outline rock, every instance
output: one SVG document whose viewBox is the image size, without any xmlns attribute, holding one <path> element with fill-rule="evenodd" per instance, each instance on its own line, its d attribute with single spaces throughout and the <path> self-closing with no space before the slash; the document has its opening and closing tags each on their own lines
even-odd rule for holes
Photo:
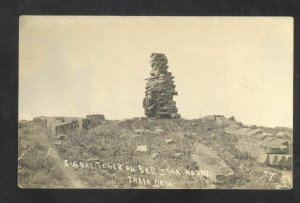
<svg viewBox="0 0 300 203">
<path fill-rule="evenodd" d="M 169 144 L 176 142 L 172 139 L 166 139 L 165 142 Z"/>
<path fill-rule="evenodd" d="M 176 137 L 180 137 L 178 138 L 183 139 L 187 134 L 183 132 L 174 132 L 170 133 L 171 137 L 175 136 Z"/>
<path fill-rule="evenodd" d="M 211 130 L 211 128 L 209 127 L 205 127 L 202 129 L 207 130 Z"/>
<path fill-rule="evenodd" d="M 154 133 L 160 134 L 165 132 L 165 130 L 160 128 L 156 128 L 154 131 Z"/>
<path fill-rule="evenodd" d="M 284 145 L 278 145 L 274 146 L 269 146 L 266 148 L 266 152 L 269 154 L 283 154 L 288 153 L 289 149 L 289 147 Z"/>
<path fill-rule="evenodd" d="M 236 135 L 247 135 L 245 134 L 251 130 L 252 129 L 246 128 L 242 128 L 236 129 L 226 128 L 225 131 L 226 133 Z"/>
<path fill-rule="evenodd" d="M 256 139 L 264 140 L 266 137 L 262 134 L 258 134 L 256 135 L 255 136 Z"/>
<path fill-rule="evenodd" d="M 289 145 L 289 141 L 282 139 L 274 139 L 270 141 L 267 143 L 272 144 L 276 144 L 285 145 Z"/>
<path fill-rule="evenodd" d="M 232 123 L 231 125 L 226 128 L 227 129 L 232 130 L 236 130 L 240 128 L 240 125 L 236 124 L 237 123 Z"/>
<path fill-rule="evenodd" d="M 285 155 L 286 159 L 286 162 L 284 166 L 287 168 L 292 168 L 293 166 L 293 155 Z"/>
<path fill-rule="evenodd" d="M 178 92 L 174 90 L 176 86 L 174 83 L 172 73 L 168 71 L 168 62 L 167 58 L 164 54 L 160 53 L 152 53 L 151 56 L 151 61 L 150 61 L 152 69 L 150 73 L 150 77 L 146 79 L 147 81 L 146 86 L 145 97 L 143 101 L 143 107 L 145 110 L 145 114 L 147 118 L 180 118 L 180 114 L 177 114 L 178 110 L 176 106 L 176 101 L 173 101 L 173 96 L 178 95 Z M 154 105 L 157 107 L 153 108 L 153 106 Z"/>
<path fill-rule="evenodd" d="M 269 159 L 267 163 L 267 164 L 272 165 L 276 165 L 278 161 L 278 156 L 272 155 L 267 156 L 269 157 Z"/>
<path fill-rule="evenodd" d="M 115 125 L 116 125 L 123 128 L 127 128 L 131 127 L 133 120 L 129 119 L 125 119 L 117 121 Z"/>
<path fill-rule="evenodd" d="M 86 148 L 89 149 L 93 148 L 93 145 L 87 145 Z"/>
<path fill-rule="evenodd" d="M 273 157 L 271 156 L 275 157 L 273 159 L 277 158 L 275 159 L 277 160 L 273 162 L 273 165 L 278 166 L 285 167 L 287 160 L 285 155 L 280 155 L 272 154 L 268 156 Z M 270 161 L 270 165 L 272 164 Z"/>
<path fill-rule="evenodd" d="M 158 152 L 153 152 L 151 156 L 152 158 L 156 158 L 159 154 Z"/>
<path fill-rule="evenodd" d="M 176 119 L 177 118 L 181 118 L 181 115 L 177 113 L 173 113 L 172 115 L 171 113 L 171 118 Z"/>
<path fill-rule="evenodd" d="M 268 137 L 273 137 L 274 135 L 275 134 L 264 132 L 262 132 L 262 134 Z"/>
<path fill-rule="evenodd" d="M 291 155 L 273 154 L 264 154 L 260 156 L 255 160 L 260 163 L 265 164 L 272 166 L 276 166 L 288 168 L 292 168 L 293 158 L 293 156 Z"/>
<path fill-rule="evenodd" d="M 58 134 L 60 135 L 57 135 L 57 139 L 59 140 L 63 140 L 62 141 L 66 139 L 66 136 L 62 134 Z"/>
<path fill-rule="evenodd" d="M 265 149 L 261 146 L 260 145 L 261 141 L 259 140 L 241 139 L 242 140 L 238 140 L 238 141 L 235 145 L 236 149 L 243 153 L 247 154 L 251 157 L 256 159 L 258 157 L 264 154 L 265 154 Z"/>
<path fill-rule="evenodd" d="M 269 162 L 269 158 L 268 154 L 264 154 L 256 158 L 256 161 L 263 164 L 268 164 Z"/>
<path fill-rule="evenodd" d="M 173 156 L 177 158 L 181 157 L 182 155 L 182 153 L 175 153 Z"/>
<path fill-rule="evenodd" d="M 145 117 L 134 117 L 133 120 L 142 121 L 146 121 L 148 119 Z"/>
<path fill-rule="evenodd" d="M 259 133 L 253 136 L 256 138 L 261 140 L 265 140 L 267 138 L 272 138 L 270 139 L 271 141 L 274 137 L 274 135 L 273 134 L 262 132 L 264 133 Z"/>
<path fill-rule="evenodd" d="M 137 134 L 143 134 L 145 131 L 142 129 L 134 129 L 133 131 Z"/>
<path fill-rule="evenodd" d="M 147 152 L 147 145 L 139 145 L 136 150 L 136 151 L 143 152 Z"/>
<path fill-rule="evenodd" d="M 255 130 L 251 130 L 247 132 L 246 133 L 247 136 L 252 136 L 263 132 L 262 131 L 261 129 L 253 129 Z"/>
<path fill-rule="evenodd" d="M 192 126 L 198 126 L 198 123 L 192 123 Z"/>
<path fill-rule="evenodd" d="M 239 125 L 241 128 L 243 125 L 243 123 L 241 122 L 237 122 L 236 120 L 235 124 Z"/>
<path fill-rule="evenodd" d="M 223 116 L 216 116 L 216 119 L 217 125 L 221 127 L 228 126 L 234 123 L 234 122 L 228 119 Z"/>
<path fill-rule="evenodd" d="M 216 116 L 214 115 L 207 115 L 209 116 L 205 116 L 199 119 L 203 122 L 204 120 L 204 122 L 215 121 L 216 121 Z"/>
<path fill-rule="evenodd" d="M 62 145 L 62 141 L 60 140 L 56 140 L 52 143 L 55 145 Z"/>
<path fill-rule="evenodd" d="M 275 137 L 266 137 L 264 140 L 264 142 L 270 142 L 276 139 Z"/>
<path fill-rule="evenodd" d="M 277 163 L 274 163 L 278 166 L 287 168 L 291 169 L 292 168 L 293 160 L 293 156 L 291 155 L 283 155 L 279 154 L 275 155 L 276 154 L 272 154 L 269 156 L 275 156 L 279 157 L 276 159 L 278 160 Z"/>
<path fill-rule="evenodd" d="M 228 118 L 230 119 L 228 120 L 232 121 L 236 121 L 234 116 L 232 116 Z"/>
<path fill-rule="evenodd" d="M 204 171 L 208 171 L 210 175 L 207 177 L 215 183 L 223 183 L 233 178 L 234 177 L 234 173 L 232 169 L 228 166 L 225 163 L 217 154 L 215 151 L 211 150 L 204 145 L 200 143 L 196 143 L 194 146 L 195 150 L 195 154 L 191 154 L 191 156 L 192 160 L 196 162 L 200 170 Z"/>
<path fill-rule="evenodd" d="M 292 134 L 287 132 L 278 132 L 276 135 L 277 138 L 284 139 L 292 139 Z"/>
<path fill-rule="evenodd" d="M 289 149 L 289 144 L 287 140 L 279 139 L 273 139 L 269 141 L 269 139 L 265 139 L 265 140 L 262 144 L 262 145 L 266 150 L 267 153 L 272 154 L 281 154 L 288 153 Z"/>
</svg>

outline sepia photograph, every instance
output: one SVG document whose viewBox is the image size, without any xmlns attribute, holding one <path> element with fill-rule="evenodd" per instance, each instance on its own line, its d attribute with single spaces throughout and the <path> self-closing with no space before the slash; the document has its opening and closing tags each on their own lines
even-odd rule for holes
<svg viewBox="0 0 300 203">
<path fill-rule="evenodd" d="M 293 17 L 219 17 L 141 16 L 44 16 L 24 15 L 19 17 L 19 69 L 18 116 L 18 187 L 23 188 L 139 189 L 224 189 L 287 190 L 293 188 L 293 31 Z"/>
</svg>

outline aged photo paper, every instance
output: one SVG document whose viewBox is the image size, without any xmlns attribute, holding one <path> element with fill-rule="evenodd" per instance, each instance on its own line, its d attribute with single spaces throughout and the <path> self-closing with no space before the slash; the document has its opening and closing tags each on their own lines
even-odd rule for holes
<svg viewBox="0 0 300 203">
<path fill-rule="evenodd" d="M 293 17 L 201 17 L 117 16 L 21 16 L 19 20 L 19 73 L 18 184 L 20 188 L 77 188 L 122 189 L 260 189 L 283 190 L 292 188 L 293 166 Z"/>
</svg>

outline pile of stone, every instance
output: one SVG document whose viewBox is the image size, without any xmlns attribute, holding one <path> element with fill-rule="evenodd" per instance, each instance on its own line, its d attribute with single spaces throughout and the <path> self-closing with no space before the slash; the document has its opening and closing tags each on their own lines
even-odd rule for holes
<svg viewBox="0 0 300 203">
<path fill-rule="evenodd" d="M 151 56 L 151 61 L 150 61 L 152 69 L 150 73 L 150 78 L 147 78 L 146 89 L 145 93 L 146 97 L 144 100 L 143 105 L 145 110 L 145 114 L 147 118 L 180 118 L 180 116 L 177 112 L 178 110 L 175 103 L 177 102 L 173 101 L 173 96 L 179 94 L 175 90 L 174 80 L 173 82 L 174 77 L 171 72 L 168 71 L 168 64 L 167 66 L 168 61 L 165 55 L 160 53 L 152 53 Z"/>
</svg>

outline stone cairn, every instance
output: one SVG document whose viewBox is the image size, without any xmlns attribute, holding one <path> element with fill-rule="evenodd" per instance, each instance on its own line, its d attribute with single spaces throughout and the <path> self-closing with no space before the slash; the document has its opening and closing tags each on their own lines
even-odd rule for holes
<svg viewBox="0 0 300 203">
<path fill-rule="evenodd" d="M 173 82 L 174 77 L 171 72 L 168 71 L 168 60 L 164 54 L 158 53 L 152 53 L 151 56 L 151 61 L 150 61 L 152 69 L 150 73 L 150 78 L 147 78 L 146 88 L 145 92 L 146 96 L 144 100 L 150 97 L 151 99 L 150 112 L 148 107 L 144 105 L 145 112 L 145 116 L 148 118 L 180 118 L 180 114 L 177 113 L 178 110 L 176 106 L 176 102 L 173 99 L 173 95 L 179 95 L 175 90 L 174 80 Z"/>
</svg>

